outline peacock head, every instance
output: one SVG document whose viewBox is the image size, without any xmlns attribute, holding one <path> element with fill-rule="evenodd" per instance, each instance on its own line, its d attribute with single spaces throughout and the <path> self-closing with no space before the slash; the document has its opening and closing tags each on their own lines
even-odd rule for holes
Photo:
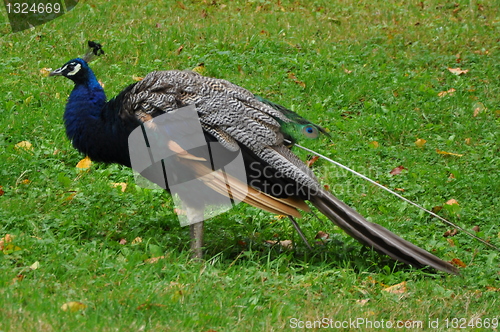
<svg viewBox="0 0 500 332">
<path fill-rule="evenodd" d="M 76 83 L 83 83 L 88 80 L 89 76 L 90 69 L 86 61 L 80 58 L 76 58 L 69 61 L 61 67 L 51 72 L 50 72 L 49 76 L 62 76 L 66 77 L 70 79 Z"/>
<path fill-rule="evenodd" d="M 89 49 L 87 53 L 81 58 L 76 58 L 69 61 L 61 67 L 51 72 L 48 76 L 63 76 L 69 78 L 77 84 L 86 82 L 93 77 L 92 71 L 88 65 L 96 56 L 99 56 L 104 54 L 102 47 L 102 45 L 93 41 L 88 41 L 88 45 Z"/>
</svg>

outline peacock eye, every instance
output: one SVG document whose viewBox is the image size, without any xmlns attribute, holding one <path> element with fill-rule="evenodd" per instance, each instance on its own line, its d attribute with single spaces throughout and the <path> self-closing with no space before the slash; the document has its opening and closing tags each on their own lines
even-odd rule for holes
<svg viewBox="0 0 500 332">
<path fill-rule="evenodd" d="M 306 137 L 313 139 L 318 137 L 319 133 L 317 129 L 313 126 L 308 125 L 303 128 L 303 132 Z"/>
</svg>

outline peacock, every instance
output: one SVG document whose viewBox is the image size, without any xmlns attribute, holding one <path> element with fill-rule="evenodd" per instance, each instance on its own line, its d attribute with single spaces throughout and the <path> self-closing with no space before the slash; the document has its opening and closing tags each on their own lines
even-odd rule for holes
<svg viewBox="0 0 500 332">
<path fill-rule="evenodd" d="M 131 167 L 131 150 L 128 143 L 129 136 L 138 128 L 153 128 L 151 132 L 166 132 L 168 138 L 161 142 L 173 155 L 144 170 L 141 174 L 155 182 L 155 175 L 167 166 L 179 183 L 187 179 L 199 179 L 203 186 L 203 195 L 194 195 L 188 190 L 177 192 L 183 204 L 190 223 L 191 247 L 195 257 L 201 257 L 203 242 L 203 216 L 205 207 L 222 198 L 238 199 L 260 209 L 274 213 L 299 218 L 302 211 L 311 211 L 307 201 L 334 223 L 361 243 L 389 256 L 394 259 L 419 268 L 429 267 L 453 274 L 459 274 L 457 268 L 394 234 L 382 226 L 368 221 L 353 209 L 338 199 L 323 187 L 311 170 L 292 151 L 286 144 L 285 137 L 297 139 L 292 129 L 292 135 L 282 128 L 292 125 L 294 121 L 282 106 L 258 98 L 247 90 L 226 80 L 203 76 L 193 71 L 168 70 L 151 72 L 140 81 L 129 85 L 116 96 L 108 101 L 103 88 L 89 66 L 91 58 L 103 50 L 98 43 L 88 43 L 92 50 L 83 57 L 70 60 L 61 67 L 51 72 L 49 76 L 63 76 L 73 81 L 74 87 L 69 96 L 63 117 L 67 135 L 76 149 L 96 162 L 115 163 Z M 247 179 L 238 178 L 222 164 L 214 167 L 206 150 L 186 147 L 184 141 L 175 139 L 182 127 L 151 123 L 156 118 L 172 113 L 185 113 L 190 106 L 195 112 L 207 143 L 216 143 L 219 151 L 229 161 L 237 155 L 242 156 Z M 273 188 L 287 188 L 277 193 Z M 319 131 L 324 132 L 319 127 L 311 126 Z M 173 185 L 169 180 L 166 189 Z"/>
</svg>

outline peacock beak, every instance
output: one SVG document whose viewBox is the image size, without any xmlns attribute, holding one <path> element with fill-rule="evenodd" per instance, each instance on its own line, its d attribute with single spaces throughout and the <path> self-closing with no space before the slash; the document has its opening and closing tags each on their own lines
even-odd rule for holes
<svg viewBox="0 0 500 332">
<path fill-rule="evenodd" d="M 49 73 L 49 76 L 62 76 L 63 68 L 62 66 L 61 68 L 59 68 Z"/>
</svg>

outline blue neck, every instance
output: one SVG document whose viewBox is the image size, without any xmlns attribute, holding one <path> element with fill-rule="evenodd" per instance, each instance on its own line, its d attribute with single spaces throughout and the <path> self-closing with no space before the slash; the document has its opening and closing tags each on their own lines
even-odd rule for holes
<svg viewBox="0 0 500 332">
<path fill-rule="evenodd" d="M 75 82 L 75 86 L 69 97 L 64 114 L 64 119 L 67 136 L 72 142 L 73 146 L 81 152 L 89 156 L 92 160 L 101 162 L 114 163 L 130 166 L 130 162 L 128 150 L 128 136 L 131 132 L 131 128 L 123 123 L 119 115 L 120 111 L 119 104 L 112 101 L 107 103 L 104 91 L 92 71 L 88 67 L 87 79 L 83 81 Z"/>
</svg>

